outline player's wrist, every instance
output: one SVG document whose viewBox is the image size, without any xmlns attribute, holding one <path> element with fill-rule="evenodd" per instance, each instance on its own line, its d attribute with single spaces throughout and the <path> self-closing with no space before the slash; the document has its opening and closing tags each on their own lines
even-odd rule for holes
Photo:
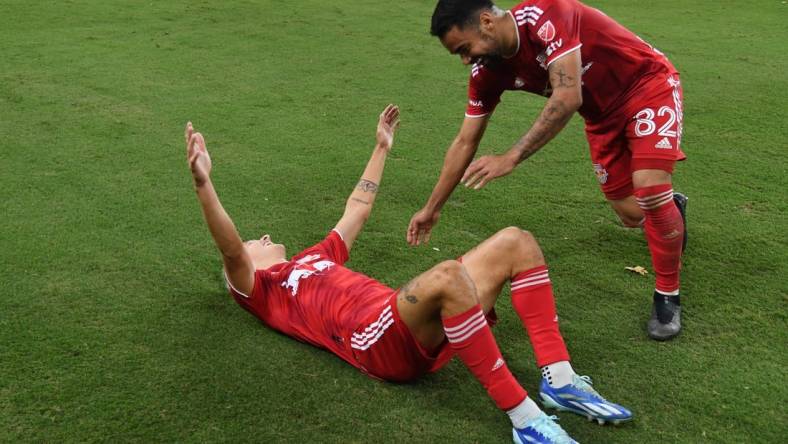
<svg viewBox="0 0 788 444">
<path fill-rule="evenodd" d="M 210 176 L 206 176 L 208 177 L 202 178 L 193 177 L 193 183 L 195 190 L 195 191 L 200 192 L 199 191 L 207 189 L 211 183 Z"/>
<path fill-rule="evenodd" d="M 382 151 L 386 152 L 390 151 L 391 147 L 389 144 L 381 142 L 377 142 L 374 149 L 376 151 Z"/>
<path fill-rule="evenodd" d="M 518 165 L 523 159 L 522 153 L 524 152 L 516 147 L 513 147 L 503 155 L 514 166 Z"/>
</svg>

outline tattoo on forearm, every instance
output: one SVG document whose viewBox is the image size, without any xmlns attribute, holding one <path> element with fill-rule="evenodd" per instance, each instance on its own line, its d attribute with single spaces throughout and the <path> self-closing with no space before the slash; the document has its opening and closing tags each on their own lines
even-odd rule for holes
<svg viewBox="0 0 788 444">
<path fill-rule="evenodd" d="M 357 198 L 353 197 L 352 196 L 351 200 L 365 205 L 369 205 L 370 203 L 370 202 Z"/>
<path fill-rule="evenodd" d="M 357 185 L 356 188 L 357 188 L 362 191 L 366 192 L 377 193 L 378 189 L 378 184 L 375 183 L 371 181 L 365 179 L 361 179 Z"/>
<path fill-rule="evenodd" d="M 520 161 L 528 158 L 545 144 L 561 130 L 571 118 L 573 113 L 561 100 L 550 99 L 547 105 L 531 129 L 520 139 L 519 144 L 526 147 L 522 152 L 520 156 Z"/>
</svg>

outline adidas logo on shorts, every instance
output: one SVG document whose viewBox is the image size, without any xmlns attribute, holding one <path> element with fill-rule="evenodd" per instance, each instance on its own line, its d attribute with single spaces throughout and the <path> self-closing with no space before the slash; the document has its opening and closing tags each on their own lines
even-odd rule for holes
<svg viewBox="0 0 788 444">
<path fill-rule="evenodd" d="M 655 148 L 660 149 L 673 149 L 672 145 L 667 137 L 664 137 L 663 139 L 658 142 L 655 146 Z"/>
</svg>

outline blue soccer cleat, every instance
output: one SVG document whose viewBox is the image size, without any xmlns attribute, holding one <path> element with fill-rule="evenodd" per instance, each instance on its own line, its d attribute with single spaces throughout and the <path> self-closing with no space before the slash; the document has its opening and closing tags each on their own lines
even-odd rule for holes
<svg viewBox="0 0 788 444">
<path fill-rule="evenodd" d="M 615 424 L 631 420 L 633 416 L 629 410 L 617 404 L 611 403 L 599 395 L 591 386 L 592 382 L 589 376 L 572 375 L 572 383 L 559 388 L 552 388 L 544 377 L 540 387 L 540 396 L 544 406 L 564 411 L 569 411 L 587 417 L 590 421 L 595 420 L 600 424 L 607 422 Z"/>
<path fill-rule="evenodd" d="M 542 413 L 536 418 L 531 420 L 521 429 L 513 428 L 513 440 L 515 444 L 579 444 L 574 440 L 556 423 L 557 417 L 551 416 Z"/>
</svg>

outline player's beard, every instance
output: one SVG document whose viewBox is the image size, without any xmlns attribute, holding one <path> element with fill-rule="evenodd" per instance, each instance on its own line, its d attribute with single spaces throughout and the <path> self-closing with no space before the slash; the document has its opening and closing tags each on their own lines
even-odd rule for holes
<svg viewBox="0 0 788 444">
<path fill-rule="evenodd" d="M 492 47 L 490 51 L 484 55 L 477 58 L 477 62 L 485 66 L 485 67 L 494 68 L 499 65 L 500 65 L 503 60 L 500 49 L 496 41 L 491 37 L 482 34 L 482 39 Z"/>
</svg>

